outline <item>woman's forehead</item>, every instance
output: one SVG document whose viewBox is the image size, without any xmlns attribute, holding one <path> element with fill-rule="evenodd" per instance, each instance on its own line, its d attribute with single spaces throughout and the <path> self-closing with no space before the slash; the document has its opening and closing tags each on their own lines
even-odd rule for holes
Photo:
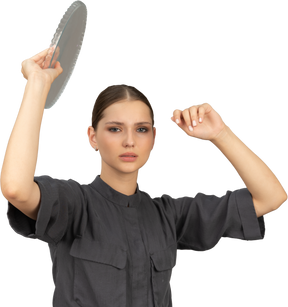
<svg viewBox="0 0 288 307">
<path fill-rule="evenodd" d="M 123 122 L 127 121 L 131 122 L 131 120 L 139 122 L 151 122 L 150 108 L 144 103 L 141 101 L 137 100 L 133 101 L 129 101 L 125 100 L 125 101 L 116 102 L 108 107 L 103 111 L 103 119 L 106 121 L 112 121 Z"/>
</svg>

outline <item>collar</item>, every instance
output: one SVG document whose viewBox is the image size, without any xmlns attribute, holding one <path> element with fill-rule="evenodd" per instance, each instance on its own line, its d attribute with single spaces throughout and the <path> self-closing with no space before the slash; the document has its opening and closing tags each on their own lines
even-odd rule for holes
<svg viewBox="0 0 288 307">
<path fill-rule="evenodd" d="M 100 178 L 99 174 L 95 179 L 90 185 L 91 186 L 99 192 L 103 197 L 112 202 L 118 205 L 120 205 L 126 207 L 127 207 L 129 203 L 129 207 L 137 207 L 141 200 L 141 193 L 139 189 L 138 182 L 135 194 L 129 196 L 121 193 L 115 190 Z"/>
</svg>

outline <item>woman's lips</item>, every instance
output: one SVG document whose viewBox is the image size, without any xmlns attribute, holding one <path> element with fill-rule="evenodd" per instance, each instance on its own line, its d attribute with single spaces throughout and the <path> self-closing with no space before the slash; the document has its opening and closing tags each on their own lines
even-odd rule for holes
<svg viewBox="0 0 288 307">
<path fill-rule="evenodd" d="M 128 156 L 121 156 L 119 157 L 122 161 L 127 162 L 134 162 L 137 158 L 138 157 Z"/>
<path fill-rule="evenodd" d="M 138 157 L 135 155 L 122 155 L 119 157 Z"/>
</svg>

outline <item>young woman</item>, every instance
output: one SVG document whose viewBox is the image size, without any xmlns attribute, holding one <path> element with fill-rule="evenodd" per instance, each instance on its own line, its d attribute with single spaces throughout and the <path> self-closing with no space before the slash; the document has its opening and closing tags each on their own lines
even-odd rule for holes
<svg viewBox="0 0 288 307">
<path fill-rule="evenodd" d="M 89 140 L 92 147 L 100 153 L 102 163 L 101 172 L 90 185 L 82 185 L 73 180 L 59 180 L 46 176 L 34 177 L 37 157 L 40 127 L 45 103 L 51 84 L 63 71 L 58 61 L 54 69 L 41 69 L 47 49 L 22 63 L 22 74 L 28 80 L 19 113 L 8 144 L 1 175 L 1 189 L 9 204 L 8 216 L 10 224 L 17 233 L 27 237 L 41 239 L 49 244 L 53 265 L 53 276 L 55 284 L 53 307 L 83 306 L 88 307 L 97 306 L 106 307 L 129 306 L 133 307 L 172 306 L 170 284 L 171 272 L 176 263 L 176 249 L 206 250 L 215 246 L 222 236 L 248 240 L 262 239 L 264 235 L 264 215 L 278 208 L 287 198 L 286 193 L 273 173 L 257 156 L 238 139 L 209 104 L 197 105 L 184 110 L 175 110 L 171 119 L 189 136 L 209 140 L 222 151 L 235 168 L 245 183 L 247 188 L 228 193 L 222 197 L 210 196 L 199 193 L 194 198 L 184 197 L 175 199 L 166 194 L 152 199 L 147 193 L 140 191 L 137 182 L 138 171 L 147 161 L 154 144 L 156 133 L 152 109 L 146 97 L 134 87 L 122 85 L 108 87 L 98 96 L 93 110 L 92 125 L 88 129 Z"/>
</svg>

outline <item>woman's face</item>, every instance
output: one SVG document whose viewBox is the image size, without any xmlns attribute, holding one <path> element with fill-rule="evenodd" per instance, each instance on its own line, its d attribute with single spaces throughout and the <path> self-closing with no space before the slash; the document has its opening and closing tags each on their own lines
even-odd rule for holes
<svg viewBox="0 0 288 307">
<path fill-rule="evenodd" d="M 138 100 L 132 101 L 123 100 L 113 104 L 104 110 L 103 114 L 104 116 L 98 123 L 96 133 L 92 127 L 89 127 L 88 132 L 90 143 L 93 148 L 98 147 L 102 159 L 102 171 L 106 170 L 110 172 L 130 173 L 137 172 L 147 161 L 154 144 L 156 129 L 152 127 L 152 121 L 149 107 L 144 103 Z M 119 157 L 127 152 L 131 152 L 137 155 L 135 161 L 125 161 Z"/>
</svg>

